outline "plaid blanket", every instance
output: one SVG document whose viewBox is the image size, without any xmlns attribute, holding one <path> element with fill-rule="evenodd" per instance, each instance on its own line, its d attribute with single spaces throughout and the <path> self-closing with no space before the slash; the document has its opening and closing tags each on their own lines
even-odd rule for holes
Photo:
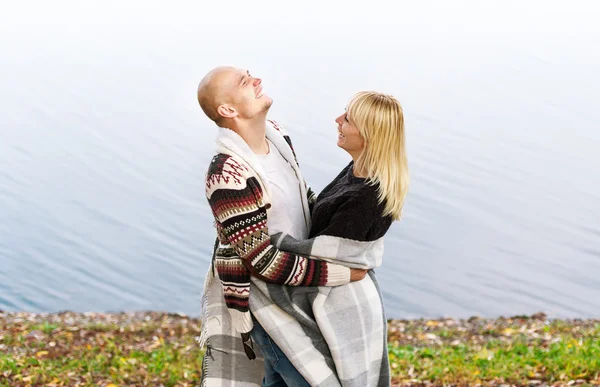
<svg viewBox="0 0 600 387">
<path fill-rule="evenodd" d="M 264 363 L 262 354 L 258 345 L 253 345 L 257 358 L 250 361 L 244 351 L 242 340 L 239 333 L 234 327 L 231 316 L 225 303 L 223 295 L 223 289 L 217 273 L 209 268 L 205 281 L 203 300 L 202 336 L 200 338 L 200 346 L 206 348 L 202 366 L 202 378 L 200 386 L 205 387 L 261 387 L 264 374 Z"/>
<path fill-rule="evenodd" d="M 368 277 L 360 281 L 337 287 L 310 287 L 296 288 L 279 286 L 256 281 L 256 297 L 251 297 L 250 306 L 253 314 L 294 365 L 312 386 L 346 386 L 351 387 L 390 386 L 390 377 L 387 344 L 387 327 L 381 294 L 374 272 L 370 269 Z M 298 241 L 288 236 L 274 235 L 272 239 L 279 249 L 295 253 L 308 255 L 353 268 L 373 269 L 380 266 L 383 253 L 383 238 L 370 242 L 361 242 L 330 236 L 319 236 L 313 239 Z"/>
<path fill-rule="evenodd" d="M 391 385 L 387 349 L 387 327 L 380 290 L 373 270 L 369 270 L 367 277 L 360 281 L 337 287 L 294 287 L 268 284 L 253 277 L 251 287 L 250 308 L 255 317 L 303 376 L 313 386 L 325 387 L 334 386 L 362 387 Z M 262 357 L 258 351 L 256 360 L 249 360 L 244 353 L 240 336 L 232 327 L 216 274 L 209 270 L 205 285 L 204 321 L 206 333 L 207 354 L 204 359 L 204 371 L 202 386 L 260 386 L 264 368 Z M 286 235 L 278 234 L 272 236 L 272 241 L 282 250 L 315 257 L 353 268 L 374 269 L 380 265 L 383 254 L 383 238 L 370 242 L 361 242 L 330 236 L 321 236 L 308 240 L 298 241 Z"/>
<path fill-rule="evenodd" d="M 286 354 L 312 386 L 386 386 L 390 385 L 387 352 L 386 324 L 381 295 L 374 273 L 370 269 L 368 277 L 361 281 L 336 287 L 314 286 L 289 286 L 268 284 L 254 276 L 250 277 L 248 307 L 267 332 Z M 264 362 L 258 346 L 254 344 L 255 360 L 248 360 L 240 334 L 240 321 L 234 321 L 234 313 L 226 305 L 224 285 L 219 277 L 219 271 L 212 265 L 206 276 L 202 302 L 202 332 L 199 345 L 206 346 L 201 387 L 242 386 L 260 386 L 264 373 Z M 272 237 L 272 243 L 289 252 L 322 260 L 323 272 L 332 275 L 335 267 L 343 267 L 372 269 L 380 266 L 383 253 L 383 238 L 370 242 L 362 242 L 322 235 L 309 241 L 296 241 L 288 236 L 278 235 Z M 238 155 L 257 173 L 255 177 L 259 183 L 264 179 L 252 153 L 242 140 L 224 129 L 219 133 L 226 137 L 228 147 L 224 147 L 223 139 L 217 141 L 219 152 Z M 280 128 L 267 126 L 267 135 L 295 169 L 300 182 L 304 182 L 296 164 L 289 140 L 281 141 Z M 223 239 L 216 241 L 213 258 L 232 257 L 238 254 L 231 244 L 223 244 Z M 305 205 L 307 223 L 310 223 L 310 215 Z M 298 259 L 297 264 L 306 264 L 307 259 Z M 278 254 L 279 264 L 284 255 Z M 304 195 L 306 186 L 301 185 Z"/>
</svg>

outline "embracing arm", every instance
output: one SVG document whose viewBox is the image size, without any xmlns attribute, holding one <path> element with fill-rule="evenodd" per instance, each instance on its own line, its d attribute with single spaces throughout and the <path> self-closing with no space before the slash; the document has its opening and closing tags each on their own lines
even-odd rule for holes
<svg viewBox="0 0 600 387">
<path fill-rule="evenodd" d="M 349 283 L 351 279 L 350 268 L 307 257 L 282 251 L 276 248 L 271 242 L 267 226 L 267 212 L 262 199 L 262 191 L 255 177 L 231 179 L 208 175 L 207 180 L 207 197 L 215 219 L 219 234 L 224 243 L 230 244 L 252 275 L 267 282 L 296 286 L 336 286 Z M 211 188 L 210 181 L 219 181 Z"/>
<path fill-rule="evenodd" d="M 374 234 L 370 232 L 375 223 L 383 221 L 375 215 L 379 212 L 376 207 L 377 203 L 372 203 L 359 197 L 350 197 L 336 209 L 326 228 L 313 238 L 304 240 L 298 240 L 288 235 L 281 233 L 276 234 L 271 237 L 273 243 L 280 249 L 292 253 L 297 253 L 309 255 L 354 269 L 373 269 L 381 265 L 383 254 L 383 233 Z"/>
</svg>

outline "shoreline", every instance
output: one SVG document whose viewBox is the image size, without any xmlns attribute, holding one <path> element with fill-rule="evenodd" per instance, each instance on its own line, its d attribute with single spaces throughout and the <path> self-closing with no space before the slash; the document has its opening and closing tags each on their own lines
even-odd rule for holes
<svg viewBox="0 0 600 387">
<path fill-rule="evenodd" d="M 200 319 L 181 314 L 146 311 L 110 313 L 78 313 L 66 311 L 54 313 L 0 312 L 0 386 L 126 386 L 196 386 L 199 382 L 203 352 L 198 346 L 197 338 L 200 334 Z M 388 320 L 388 348 L 394 386 L 471 385 L 526 385 L 530 386 L 565 385 L 600 385 L 600 319 L 549 319 L 543 312 L 529 316 L 521 316 L 490 318 Z"/>
<path fill-rule="evenodd" d="M 192 321 L 200 321 L 200 316 L 177 312 L 169 312 L 158 310 L 109 311 L 105 312 L 89 311 L 81 311 L 63 310 L 51 312 L 9 311 L 0 309 L 0 318 L 4 319 L 13 318 L 25 318 L 37 320 L 47 318 L 54 320 L 77 316 L 83 318 L 97 318 L 101 320 L 119 319 L 126 318 L 134 320 L 147 317 L 153 318 L 166 316 L 178 319 L 186 319 Z M 482 316 L 476 315 L 465 317 L 442 316 L 434 317 L 396 318 L 388 318 L 388 323 L 393 322 L 441 321 L 448 320 L 452 320 L 457 322 L 481 320 L 489 321 L 516 320 L 536 320 L 559 321 L 578 323 L 578 322 L 591 321 L 600 322 L 600 314 L 596 317 L 553 317 L 543 312 L 529 314 L 518 314 L 507 316 L 502 315 L 496 316 Z"/>
</svg>

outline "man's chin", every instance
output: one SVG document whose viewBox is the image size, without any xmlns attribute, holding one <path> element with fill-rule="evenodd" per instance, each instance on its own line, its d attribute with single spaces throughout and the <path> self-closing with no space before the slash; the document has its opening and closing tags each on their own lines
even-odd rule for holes
<svg viewBox="0 0 600 387">
<path fill-rule="evenodd" d="M 267 110 L 271 107 L 273 103 L 273 99 L 269 97 L 266 97 L 265 106 L 265 110 Z"/>
</svg>

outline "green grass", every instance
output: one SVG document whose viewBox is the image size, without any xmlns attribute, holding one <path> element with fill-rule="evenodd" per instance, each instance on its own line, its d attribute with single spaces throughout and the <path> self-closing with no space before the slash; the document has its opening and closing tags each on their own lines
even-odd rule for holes
<svg viewBox="0 0 600 387">
<path fill-rule="evenodd" d="M 198 346 L 195 337 L 199 335 L 199 326 L 195 319 L 156 313 L 147 318 L 146 316 L 131 318 L 125 315 L 103 315 L 97 318 L 87 318 L 72 314 L 70 324 L 63 323 L 59 317 L 51 316 L 52 321 L 43 321 L 39 318 L 13 318 L 3 319 L 0 313 L 0 386 L 111 386 L 159 386 L 193 386 L 200 380 L 203 351 Z"/>
<path fill-rule="evenodd" d="M 150 350 L 128 350 L 129 345 L 121 342 L 117 340 L 106 340 L 103 346 L 90 346 L 74 349 L 64 356 L 53 356 L 51 352 L 43 350 L 24 357 L 5 354 L 0 354 L 0 386 L 29 385 L 72 385 L 76 379 L 83 386 L 96 386 L 102 383 L 120 385 L 153 385 L 158 382 L 168 386 L 186 385 L 198 381 L 200 377 L 203 352 L 192 343 L 191 351 L 183 351 L 180 345 L 161 343 L 155 348 Z"/>
<path fill-rule="evenodd" d="M 490 381 L 523 385 L 532 380 L 539 380 L 551 383 L 581 379 L 586 380 L 599 380 L 600 370 L 600 341 L 596 338 L 580 339 L 564 336 L 562 341 L 553 343 L 546 347 L 540 342 L 529 342 L 522 340 L 506 343 L 491 341 L 482 347 L 465 345 L 431 347 L 389 346 L 390 362 L 395 380 L 417 380 L 444 383 L 455 383 L 462 382 L 475 384 Z"/>
<path fill-rule="evenodd" d="M 104 315 L 88 317 L 75 314 L 69 315 L 70 324 L 63 323 L 64 316 L 50 316 L 48 320 L 32 315 L 18 317 L 0 314 L 0 386 L 111 386 L 196 386 L 200 381 L 203 352 L 194 340 L 200 333 L 199 323 L 196 319 L 157 313 L 132 317 L 128 315 Z M 510 319 L 428 320 L 390 321 L 388 346 L 393 382 L 401 385 L 428 383 L 435 385 L 497 385 L 501 384 L 528 385 L 537 381 L 549 384 L 600 384 L 600 324 L 595 320 L 548 321 L 543 317 L 533 318 L 519 317 Z"/>
<path fill-rule="evenodd" d="M 38 324 L 31 326 L 30 330 L 37 330 L 41 331 L 46 334 L 51 334 L 53 330 L 57 329 L 59 326 L 56 324 L 52 324 L 46 321 L 42 324 Z"/>
</svg>

